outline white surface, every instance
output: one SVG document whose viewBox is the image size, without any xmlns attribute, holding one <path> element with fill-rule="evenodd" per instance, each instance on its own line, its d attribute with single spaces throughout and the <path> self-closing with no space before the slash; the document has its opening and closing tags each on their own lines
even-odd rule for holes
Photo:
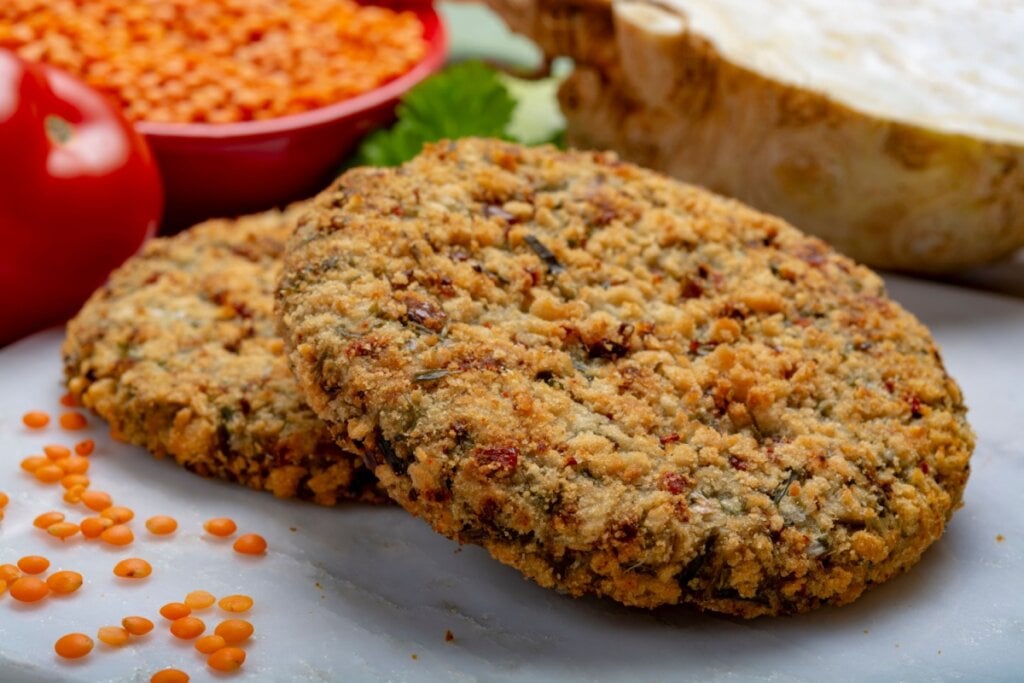
<svg viewBox="0 0 1024 683">
<path fill-rule="evenodd" d="M 709 37 L 719 50 L 731 60 L 780 81 L 823 92 L 859 111 L 948 131 L 965 133 L 986 139 L 1024 143 L 1020 112 L 1024 109 L 1024 4 L 1014 0 L 786 0 L 665 0 L 660 4 L 676 7 L 687 15 L 695 32 Z"/>
<path fill-rule="evenodd" d="M 94 485 L 137 511 L 135 546 L 116 550 L 79 538 L 64 545 L 30 526 L 40 511 L 65 508 L 56 487 L 43 487 L 18 469 L 19 460 L 50 442 L 71 443 L 79 438 L 52 426 L 37 434 L 22 427 L 19 416 L 32 407 L 59 413 L 59 333 L 42 334 L 0 352 L 0 486 L 12 499 L 0 528 L 0 564 L 33 552 L 48 555 L 56 568 L 76 569 L 87 577 L 78 594 L 29 607 L 0 596 L 0 682 L 13 683 L 44 681 L 146 681 L 153 671 L 173 665 L 192 673 L 194 681 L 214 680 L 190 644 L 172 641 L 157 607 L 199 587 L 220 595 L 245 591 L 257 600 L 251 618 L 257 630 L 238 681 L 414 681 L 601 680 L 624 681 L 1019 681 L 1024 673 L 1024 430 L 1023 302 L 934 285 L 894 279 L 891 292 L 934 329 L 950 371 L 962 383 L 979 438 L 964 507 L 955 517 L 946 535 L 910 573 L 871 591 L 853 605 L 792 618 L 745 621 L 700 615 L 684 607 L 641 612 L 596 599 L 574 600 L 534 586 L 475 547 L 458 548 L 400 510 L 359 506 L 324 509 L 201 479 L 137 449 L 109 442 L 105 427 L 94 420 L 89 432 L 99 443 L 90 473 Z M 157 622 L 156 632 L 117 651 L 101 645 L 86 660 L 70 664 L 56 660 L 51 645 L 60 634 L 117 623 L 126 614 L 143 614 Z M 241 530 L 265 534 L 271 550 L 265 558 L 239 558 L 227 544 L 203 537 L 201 521 L 222 514 L 237 519 Z M 110 573 L 117 558 L 143 556 L 155 565 L 151 578 L 127 586 Z M 151 540 L 141 521 L 159 512 L 175 515 L 182 526 L 170 540 Z M 199 614 L 211 627 L 220 615 L 216 608 Z M 450 644 L 443 639 L 447 628 L 456 636 Z"/>
</svg>

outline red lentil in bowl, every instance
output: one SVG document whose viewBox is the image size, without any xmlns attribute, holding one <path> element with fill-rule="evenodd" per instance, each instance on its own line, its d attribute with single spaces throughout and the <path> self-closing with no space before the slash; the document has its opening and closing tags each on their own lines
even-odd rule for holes
<svg viewBox="0 0 1024 683">
<path fill-rule="evenodd" d="M 125 112 L 151 145 L 165 183 L 166 203 L 165 226 L 180 227 L 207 217 L 251 212 L 307 196 L 322 188 L 360 136 L 389 120 L 399 96 L 441 66 L 446 52 L 446 33 L 434 9 L 426 2 L 388 3 L 388 7 L 356 3 L 349 0 L 139 0 L 7 0 L 0 4 L 0 44 L 26 57 L 61 66 L 121 102 Z"/>
</svg>

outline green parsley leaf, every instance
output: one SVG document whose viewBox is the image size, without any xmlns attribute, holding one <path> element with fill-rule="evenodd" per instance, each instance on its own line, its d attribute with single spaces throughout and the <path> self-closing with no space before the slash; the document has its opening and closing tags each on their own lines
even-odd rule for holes
<svg viewBox="0 0 1024 683">
<path fill-rule="evenodd" d="M 401 164 L 420 153 L 425 142 L 474 136 L 511 139 L 507 130 L 513 116 L 517 103 L 503 83 L 497 71 L 475 60 L 449 67 L 420 83 L 405 94 L 396 109 L 397 121 L 393 127 L 370 134 L 360 145 L 350 165 L 391 166 Z"/>
</svg>

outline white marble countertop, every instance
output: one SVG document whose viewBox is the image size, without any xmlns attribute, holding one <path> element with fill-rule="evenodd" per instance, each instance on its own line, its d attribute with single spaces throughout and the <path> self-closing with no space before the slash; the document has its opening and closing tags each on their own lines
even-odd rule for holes
<svg viewBox="0 0 1024 683">
<path fill-rule="evenodd" d="M 30 433 L 18 419 L 28 409 L 41 407 L 55 413 L 60 393 L 59 331 L 44 333 L 0 351 L 0 489 L 12 497 L 0 528 L 0 564 L 30 553 L 46 554 L 57 566 L 82 572 L 87 582 L 78 594 L 31 607 L 0 597 L 0 681 L 16 683 L 42 681 L 145 681 L 156 669 L 175 665 L 192 673 L 194 681 L 214 680 L 192 648 L 168 636 L 156 609 L 198 587 L 218 594 L 248 592 L 257 602 L 250 618 L 257 630 L 238 681 L 803 681 L 1019 681 L 1024 667 L 1024 546 L 1024 364 L 1019 360 L 1024 332 L 1024 301 L 940 285 L 889 277 L 891 294 L 933 329 L 951 373 L 962 385 L 978 441 L 964 503 L 945 535 L 910 572 L 868 592 L 854 604 L 795 617 L 746 621 L 696 614 L 691 609 L 630 610 L 600 599 L 574 600 L 537 587 L 473 546 L 461 549 L 398 509 L 352 505 L 331 509 L 290 502 L 191 475 L 136 448 L 109 441 L 104 426 L 93 418 L 89 433 L 99 443 L 90 473 L 94 485 L 135 510 L 141 520 L 153 514 L 175 514 L 182 526 L 172 539 L 154 540 L 136 523 L 136 542 L 122 551 L 79 540 L 64 545 L 30 526 L 33 516 L 46 509 L 65 509 L 56 488 L 44 488 L 18 469 L 17 461 L 48 443 L 70 440 L 59 428 Z M 57 636 L 70 631 L 88 632 L 136 612 L 155 619 L 158 632 L 119 651 L 100 646 L 87 660 L 70 664 L 57 660 L 50 649 Z M 233 516 L 241 528 L 266 535 L 271 552 L 263 559 L 242 558 L 202 534 L 201 521 L 214 516 Z M 124 588 L 110 571 L 114 563 L 123 556 L 144 556 L 155 565 L 152 578 Z M 212 625 L 216 611 L 198 614 Z"/>
</svg>

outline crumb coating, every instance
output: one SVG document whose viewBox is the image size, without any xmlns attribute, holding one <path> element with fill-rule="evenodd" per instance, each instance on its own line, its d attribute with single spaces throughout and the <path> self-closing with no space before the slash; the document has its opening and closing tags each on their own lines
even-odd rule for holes
<svg viewBox="0 0 1024 683">
<path fill-rule="evenodd" d="M 826 603 L 843 604 L 912 565 L 942 533 L 966 485 L 973 439 L 958 386 L 945 372 L 932 336 L 916 319 L 887 297 L 879 277 L 780 220 L 602 153 L 563 152 L 484 140 L 438 143 L 399 169 L 352 169 L 317 198 L 290 241 L 277 294 L 278 312 L 293 368 L 309 403 L 342 442 L 362 450 L 391 497 L 444 535 L 486 547 L 493 556 L 541 584 L 575 595 L 600 594 L 637 607 L 681 603 L 746 617 L 804 611 Z"/>
<path fill-rule="evenodd" d="M 69 325 L 62 351 L 67 385 L 78 401 L 109 422 L 116 437 L 146 448 L 159 457 L 169 456 L 193 473 L 234 481 L 284 497 L 300 497 L 330 506 L 345 499 L 386 500 L 360 458 L 339 448 L 316 415 L 306 406 L 292 376 L 273 319 L 273 291 L 286 242 L 303 207 L 234 219 L 209 221 L 173 237 L 152 240 L 96 291 Z"/>
</svg>

